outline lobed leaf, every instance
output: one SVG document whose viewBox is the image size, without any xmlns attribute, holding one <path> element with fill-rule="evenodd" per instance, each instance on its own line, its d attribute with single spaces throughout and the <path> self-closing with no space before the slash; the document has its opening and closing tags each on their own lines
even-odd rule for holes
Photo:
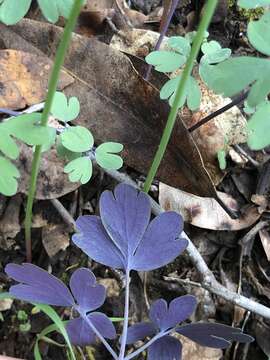
<svg viewBox="0 0 270 360">
<path fill-rule="evenodd" d="M 185 37 L 177 36 L 173 36 L 169 38 L 168 43 L 169 46 L 174 49 L 181 54 L 187 57 L 188 57 L 191 50 L 190 42 Z"/>
<path fill-rule="evenodd" d="M 19 149 L 16 143 L 12 138 L 9 133 L 5 128 L 4 124 L 0 124 L 0 151 L 4 152 L 3 153 L 3 154 L 12 159 L 17 159 L 19 155 Z"/>
<path fill-rule="evenodd" d="M 93 170 L 92 165 L 92 163 L 88 156 L 83 156 L 85 157 L 80 157 L 76 158 L 68 163 L 64 168 L 64 172 L 68 174 L 69 174 L 69 180 L 72 182 L 76 182 L 80 180 L 81 184 L 85 184 L 91 179 Z"/>
<path fill-rule="evenodd" d="M 15 165 L 14 165 L 7 159 L 1 156 L 0 157 L 0 193 L 1 193 L 6 196 L 12 196 L 16 194 L 18 186 L 17 180 L 20 176 L 20 174 L 18 170 Z"/>
<path fill-rule="evenodd" d="M 6 24 L 7 25 L 13 25 L 23 18 L 25 16 L 29 9 L 31 4 L 31 0 L 3 0 L 1 1 L 0 2 L 0 21 Z"/>
<path fill-rule="evenodd" d="M 266 80 L 270 77 L 270 61 L 267 59 L 242 56 L 244 57 L 237 57 L 228 59 L 217 65 L 202 64 L 200 67 L 200 74 L 205 83 L 218 94 L 222 94 L 226 97 L 230 97 L 240 92 L 250 85 L 251 85 L 251 89 L 247 99 L 248 105 L 254 107 L 263 102 L 270 91 L 270 82 Z"/>
<path fill-rule="evenodd" d="M 252 150 L 260 150 L 265 147 L 270 145 L 270 102 L 265 102 L 267 103 L 262 104 L 258 109 L 252 116 L 248 122 L 247 127 L 248 134 L 248 138 L 247 142 L 249 146 Z"/>
<path fill-rule="evenodd" d="M 259 7 L 269 6 L 270 4 L 270 0 L 239 0 L 238 2 L 238 6 L 248 9 L 251 9 Z"/>
<path fill-rule="evenodd" d="M 41 10 L 45 18 L 49 21 L 53 23 L 57 22 L 59 18 L 59 16 L 64 16 L 62 17 L 68 18 L 73 4 L 73 0 L 53 0 L 55 1 L 47 0 L 38 0 L 38 3 Z"/>
<path fill-rule="evenodd" d="M 73 120 L 78 117 L 78 116 L 80 112 L 80 104 L 78 98 L 74 97 L 69 98 L 69 101 L 67 98 L 65 94 L 61 92 L 56 92 L 54 96 L 53 103 L 52 102 L 51 112 L 54 117 L 64 122 L 68 122 Z"/>
<path fill-rule="evenodd" d="M 222 49 L 221 45 L 216 41 L 212 40 L 212 41 L 204 43 L 201 48 L 204 55 L 201 59 L 201 62 L 204 63 L 212 64 L 219 63 L 227 59 L 231 56 L 231 49 L 227 48 Z"/>
<path fill-rule="evenodd" d="M 122 158 L 118 155 L 114 155 L 117 153 L 121 152 L 123 149 L 123 145 L 119 143 L 113 142 L 107 142 L 98 146 L 95 152 L 96 160 L 99 165 L 103 168 L 106 169 L 110 169 L 117 170 L 123 166 L 123 162 Z"/>
<path fill-rule="evenodd" d="M 187 245 L 187 241 L 183 239 L 179 239 L 183 225 L 181 217 L 175 213 L 165 213 L 157 217 L 148 225 L 150 214 L 150 201 L 147 195 L 126 184 L 120 184 L 115 189 L 114 193 L 107 191 L 103 192 L 100 199 L 100 209 L 101 219 L 95 216 L 80 216 L 76 223 L 79 233 L 73 236 L 74 243 L 79 247 L 90 257 L 96 261 L 109 266 L 124 269 L 128 271 L 132 269 L 145 271 L 154 269 L 163 266 L 171 261 L 183 251 Z"/>
<path fill-rule="evenodd" d="M 74 152 L 84 152 L 88 151 L 92 148 L 94 143 L 94 139 L 90 131 L 84 127 L 80 126 L 74 126 L 76 127 L 71 127 L 67 129 L 60 135 L 61 137 L 62 145 L 69 150 L 73 151 Z"/>
<path fill-rule="evenodd" d="M 182 358 L 182 346 L 181 342 L 177 339 L 171 336 L 165 336 L 159 339 L 149 346 L 147 359 L 150 360 L 181 360 Z"/>
<path fill-rule="evenodd" d="M 186 57 L 175 52 L 169 51 L 162 50 L 158 51 L 154 51 L 147 55 L 145 59 L 146 62 L 154 66 L 156 71 L 163 72 L 172 72 L 180 68 L 186 61 Z"/>
<path fill-rule="evenodd" d="M 254 48 L 265 55 L 266 55 L 270 56 L 270 35 L 269 37 L 270 29 L 270 11 L 268 11 L 262 16 L 260 20 L 256 21 L 251 21 L 250 23 L 249 21 L 247 34 L 248 34 L 249 41 Z"/>
</svg>

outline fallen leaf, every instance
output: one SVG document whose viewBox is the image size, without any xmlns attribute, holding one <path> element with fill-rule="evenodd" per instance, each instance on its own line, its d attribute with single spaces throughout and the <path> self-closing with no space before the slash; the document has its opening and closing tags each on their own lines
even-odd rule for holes
<svg viewBox="0 0 270 360">
<path fill-rule="evenodd" d="M 42 230 L 42 242 L 45 249 L 49 257 L 51 257 L 55 256 L 58 252 L 62 250 L 63 252 L 69 246 L 70 242 L 69 237 L 70 239 L 69 233 L 65 224 L 48 224 L 48 226 L 43 227 Z"/>
<path fill-rule="evenodd" d="M 257 320 L 255 330 L 256 340 L 258 344 L 262 350 L 269 359 L 270 356 L 270 330 L 269 326 L 265 323 Z"/>
<path fill-rule="evenodd" d="M 49 152 L 44 153 L 42 159 L 37 183 L 36 198 L 41 200 L 57 198 L 60 197 L 77 189 L 81 185 L 78 183 L 74 183 L 70 182 L 67 176 L 64 172 L 65 163 L 63 159 L 59 158 L 57 154 L 56 149 L 52 148 Z M 31 148 L 22 144 L 19 159 L 15 162 L 21 174 L 18 191 L 25 194 L 28 192 L 29 180 L 32 166 L 33 152 Z"/>
<path fill-rule="evenodd" d="M 10 249 L 15 242 L 14 238 L 15 240 L 16 235 L 20 232 L 21 228 L 20 221 L 20 209 L 22 201 L 21 195 L 17 194 L 11 198 L 0 221 L 0 249 L 6 250 Z"/>
<path fill-rule="evenodd" d="M 160 100 L 158 90 L 142 78 L 135 70 L 130 61 L 125 55 L 94 39 L 74 35 L 65 64 L 65 69 L 75 78 L 75 82 L 64 90 L 67 96 L 77 95 L 81 104 L 81 113 L 77 123 L 88 128 L 93 132 L 96 142 L 114 141 L 124 144 L 124 161 L 130 166 L 146 174 L 154 157 L 169 111 L 168 105 Z M 159 170 L 158 177 L 172 185 L 202 196 L 216 196 L 216 192 L 205 169 L 199 152 L 194 142 L 182 122 L 178 119 L 164 159 Z M 22 46 L 27 47 L 27 41 L 29 52 L 35 48 L 35 53 L 42 51 L 47 55 L 53 56 L 63 30 L 55 26 L 45 23 L 40 23 L 25 19 L 11 29 L 0 25 L 2 42 L 18 49 Z M 19 38 L 16 34 L 20 34 Z"/>
<path fill-rule="evenodd" d="M 11 309 L 11 307 L 13 303 L 14 300 L 12 299 L 7 298 L 5 299 L 1 299 L 0 302 L 0 312 L 5 311 Z M 1 360 L 1 356 L 0 359 Z"/>
<path fill-rule="evenodd" d="M 222 357 L 222 350 L 220 349 L 216 349 L 205 347 L 203 347 L 183 336 L 177 334 L 177 338 L 180 338 L 183 347 L 182 352 L 182 359 L 202 360 L 220 360 Z"/>
<path fill-rule="evenodd" d="M 186 222 L 198 227 L 213 230 L 224 230 L 237 231 L 248 227 L 255 223 L 260 217 L 260 215 L 255 206 L 251 206 L 237 219 L 231 219 L 227 213 L 219 206 L 215 199 L 211 198 L 203 198 L 171 187 L 160 182 L 159 189 L 159 202 L 162 208 L 163 208 L 167 211 L 175 211 L 181 214 Z M 238 206 L 235 200 L 225 193 L 218 192 L 219 196 L 227 206 L 233 210 L 238 210 Z"/>
<path fill-rule="evenodd" d="M 34 104 L 41 102 L 45 99 L 47 90 L 48 80 L 52 65 L 52 61 L 46 57 L 15 50 L 0 50 L 0 107 L 11 109 L 21 109 Z M 66 73 L 62 71 L 59 84 L 59 89 L 63 89 L 74 81 L 72 77 Z"/>
</svg>

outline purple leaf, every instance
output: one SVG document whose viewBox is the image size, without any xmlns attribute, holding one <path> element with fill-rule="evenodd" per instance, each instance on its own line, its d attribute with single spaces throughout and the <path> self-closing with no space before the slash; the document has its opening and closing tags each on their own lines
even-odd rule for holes
<svg viewBox="0 0 270 360">
<path fill-rule="evenodd" d="M 165 265 L 174 260 L 180 253 L 184 251 L 188 244 L 187 239 L 178 239 L 183 229 L 183 222 L 181 216 L 174 212 L 165 212 L 156 217 L 149 225 L 145 234 L 132 260 L 132 269 L 139 271 L 147 271 L 155 269 Z"/>
<path fill-rule="evenodd" d="M 123 268 L 125 260 L 121 253 L 115 246 L 106 232 L 103 226 L 100 218 L 96 216 L 80 216 L 76 222 L 76 226 L 80 232 L 73 235 L 72 239 L 75 244 L 84 252 L 91 258 L 98 262 L 113 268 Z"/>
<path fill-rule="evenodd" d="M 151 345 L 150 346 L 148 350 L 148 355 L 147 359 L 150 360 L 181 360 L 182 356 L 181 357 L 182 351 L 182 346 L 179 340 L 171 336 L 164 336 L 156 341 Z"/>
<path fill-rule="evenodd" d="M 108 266 L 115 268 L 121 268 L 127 270 L 141 270 L 143 271 L 152 270 L 165 265 L 179 255 L 186 247 L 188 243 L 186 240 L 178 238 L 183 228 L 183 222 L 181 216 L 172 212 L 161 214 L 148 225 L 150 214 L 150 201 L 147 195 L 134 189 L 133 187 L 125 184 L 120 184 L 115 189 L 114 194 L 108 191 L 102 193 L 100 204 L 101 220 L 95 216 L 83 216 L 78 219 L 76 223 L 80 233 L 73 236 L 74 243 L 79 247 L 90 257 L 96 261 Z"/>
<path fill-rule="evenodd" d="M 194 312 L 196 308 L 197 302 L 195 297 L 190 295 L 186 295 L 177 298 L 171 301 L 168 308 L 167 302 L 163 299 L 160 299 L 154 302 L 151 306 L 149 316 L 151 320 L 161 331 L 165 331 L 176 326 L 176 325 L 190 317 L 193 312 Z"/>
<path fill-rule="evenodd" d="M 132 344 L 136 342 L 137 341 L 142 340 L 148 336 L 152 336 L 156 334 L 158 331 L 158 330 L 153 323 L 147 322 L 141 322 L 143 323 L 138 323 L 128 328 L 127 337 L 127 344 Z"/>
<path fill-rule="evenodd" d="M 5 269 L 8 276 L 17 281 L 23 283 L 10 287 L 10 293 L 19 299 L 35 303 L 39 303 L 60 306 L 72 306 L 76 304 L 68 288 L 64 284 L 64 283 L 44 270 L 34 265 L 26 263 L 22 265 L 12 264 L 8 264 Z"/>
<path fill-rule="evenodd" d="M 193 324 L 185 325 L 176 329 L 178 333 L 185 336 L 189 338 L 200 345 L 215 348 L 226 348 L 231 345 L 231 341 L 235 341 L 244 343 L 248 343 L 253 341 L 254 339 L 250 336 L 242 333 L 241 329 L 231 327 L 226 325 L 213 323 L 195 323 Z"/>
<path fill-rule="evenodd" d="M 73 295 L 82 311 L 86 312 L 94 310 L 100 307 L 104 303 L 106 295 L 105 287 L 96 283 L 96 278 L 94 274 L 89 269 L 85 268 L 80 268 L 73 273 L 70 280 L 70 287 Z"/>
<path fill-rule="evenodd" d="M 86 321 L 81 317 L 77 318 L 69 321 L 66 327 L 71 343 L 74 345 L 84 346 L 92 344 L 96 341 L 96 336 L 94 332 L 90 327 Z M 115 329 L 110 319 L 104 314 L 99 312 L 95 312 L 90 314 L 87 316 L 91 323 L 92 323 L 102 336 L 108 339 L 115 339 L 116 335 Z"/>
<path fill-rule="evenodd" d="M 109 235 L 116 246 L 123 254 L 125 258 L 132 256 L 143 236 L 150 220 L 151 208 L 149 198 L 145 193 L 141 192 L 130 186 L 124 184 L 120 184 L 115 189 L 114 193 L 107 191 L 103 192 L 100 199 L 100 211 L 102 222 Z"/>
</svg>

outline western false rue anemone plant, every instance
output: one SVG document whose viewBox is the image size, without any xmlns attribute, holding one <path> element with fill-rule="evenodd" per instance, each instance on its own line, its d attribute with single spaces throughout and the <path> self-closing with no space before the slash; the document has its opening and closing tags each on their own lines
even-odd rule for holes
<svg viewBox="0 0 270 360">
<path fill-rule="evenodd" d="M 36 266 L 31 264 L 16 265 L 11 263 L 6 266 L 6 273 L 20 284 L 15 285 L 10 288 L 10 293 L 18 299 L 39 303 L 58 306 L 69 306 L 77 310 L 78 316 L 67 323 L 67 330 L 72 344 L 83 346 L 92 344 L 98 337 L 102 342 L 115 360 L 128 360 L 134 358 L 145 350 L 149 350 L 147 360 L 181 360 L 181 341 L 172 335 L 177 333 L 185 336 L 201 345 L 216 348 L 225 348 L 229 346 L 231 341 L 246 342 L 251 342 L 253 338 L 245 334 L 239 329 L 220 324 L 210 323 L 198 323 L 178 325 L 184 321 L 196 310 L 196 300 L 194 296 L 187 295 L 176 298 L 168 304 L 164 299 L 155 300 L 150 309 L 149 316 L 150 321 L 138 323 L 128 328 L 129 306 L 129 278 L 131 270 L 148 271 L 164 266 L 176 258 L 188 246 L 188 240 L 181 238 L 183 223 L 181 216 L 174 212 L 165 212 L 155 218 L 150 222 L 151 209 L 149 196 L 128 185 L 122 184 L 116 187 L 114 193 L 106 191 L 101 195 L 100 204 L 100 216 L 80 216 L 76 223 L 78 231 L 73 237 L 73 242 L 92 259 L 104 265 L 124 271 L 126 279 L 126 288 L 124 318 L 122 335 L 120 339 L 120 351 L 118 356 L 106 339 L 116 339 L 116 331 L 112 322 L 105 314 L 95 311 L 105 302 L 105 288 L 97 283 L 94 275 L 89 269 L 83 268 L 76 270 L 70 278 L 69 288 L 57 278 Z M 143 339 L 147 339 L 143 346 L 132 353 L 125 356 L 126 345 L 131 344 Z"/>
</svg>

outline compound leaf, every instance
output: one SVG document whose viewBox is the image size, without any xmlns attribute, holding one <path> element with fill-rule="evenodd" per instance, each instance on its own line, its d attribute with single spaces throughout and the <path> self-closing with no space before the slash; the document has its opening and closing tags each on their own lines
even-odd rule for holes
<svg viewBox="0 0 270 360">
<path fill-rule="evenodd" d="M 262 149 L 270 144 L 270 103 L 268 102 L 259 107 L 257 111 L 253 114 L 247 125 L 248 135 L 248 140 L 247 142 L 250 148 L 254 150 L 258 150 Z"/>
<path fill-rule="evenodd" d="M 9 160 L 5 158 L 0 156 L 0 170 L 1 168 L 0 177 L 0 193 L 1 193 L 6 196 L 11 196 L 15 194 L 16 194 L 18 185 L 17 180 L 20 176 L 20 174 L 18 170 L 15 165 L 12 164 Z"/>
<path fill-rule="evenodd" d="M 69 150 L 73 151 L 74 152 L 84 152 L 90 150 L 93 146 L 94 143 L 94 139 L 90 131 L 84 127 L 80 126 L 75 126 L 77 127 L 71 127 L 66 130 L 61 134 L 61 138 L 63 146 Z"/>
<path fill-rule="evenodd" d="M 119 143 L 113 142 L 108 142 L 102 144 L 98 146 L 95 152 L 97 164 L 98 163 L 102 168 L 107 169 L 112 169 L 116 170 L 122 167 L 123 166 L 123 162 L 122 158 L 118 155 L 114 155 L 117 153 L 121 152 L 123 149 L 123 145 Z"/>
<path fill-rule="evenodd" d="M 153 65 L 154 66 L 156 71 L 163 72 L 172 72 L 180 68 L 186 61 L 186 57 L 175 52 L 167 51 L 153 51 L 148 55 L 146 56 L 145 61 L 149 64 Z"/>
<path fill-rule="evenodd" d="M 56 92 L 53 101 L 51 112 L 54 117 L 64 122 L 68 122 L 73 120 L 79 115 L 80 111 L 80 105 L 79 101 L 76 97 L 72 97 L 68 100 L 64 93 L 60 92 Z"/>
<path fill-rule="evenodd" d="M 7 25 L 12 25 L 16 23 L 20 20 L 25 16 L 29 9 L 31 4 L 31 0 L 4 0 L 0 1 L 0 21 L 6 24 Z"/>
<path fill-rule="evenodd" d="M 64 169 L 64 172 L 69 174 L 69 179 L 71 182 L 75 182 L 79 181 L 83 184 L 87 183 L 91 178 L 93 169 L 92 168 L 92 163 L 88 156 L 87 158 L 86 156 L 84 157 L 80 157 L 74 160 L 73 160 L 66 165 Z"/>
<path fill-rule="evenodd" d="M 227 48 L 222 49 L 219 43 L 218 42 L 213 40 L 214 41 L 206 42 L 202 45 L 201 49 L 204 54 L 204 55 L 201 60 L 203 62 L 207 62 L 205 63 L 212 64 L 219 63 L 227 59 L 231 56 L 231 49 Z"/>
<path fill-rule="evenodd" d="M 262 16 L 260 20 L 256 21 L 251 21 L 248 26 L 248 37 L 250 42 L 252 46 L 260 52 L 266 55 L 270 56 L 270 38 L 269 34 L 270 30 L 270 11 L 269 11 Z"/>
</svg>

